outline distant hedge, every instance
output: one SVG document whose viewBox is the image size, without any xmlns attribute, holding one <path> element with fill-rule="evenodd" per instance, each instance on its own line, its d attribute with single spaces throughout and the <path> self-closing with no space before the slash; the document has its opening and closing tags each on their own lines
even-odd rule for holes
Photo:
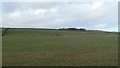
<svg viewBox="0 0 120 68">
<path fill-rule="evenodd" d="M 3 36 L 8 32 L 6 31 L 10 28 L 3 28 L 2 31 L 2 36 Z"/>
<path fill-rule="evenodd" d="M 86 29 L 82 28 L 79 29 L 75 28 L 61 28 L 57 30 L 72 30 L 83 31 L 88 31 Z"/>
</svg>

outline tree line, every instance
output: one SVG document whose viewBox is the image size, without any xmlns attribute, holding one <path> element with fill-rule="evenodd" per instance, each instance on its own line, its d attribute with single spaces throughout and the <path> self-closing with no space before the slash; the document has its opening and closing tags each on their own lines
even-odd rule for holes
<svg viewBox="0 0 120 68">
<path fill-rule="evenodd" d="M 84 31 L 88 31 L 84 28 L 78 28 L 80 29 L 76 28 L 61 28 L 57 30 L 75 30 Z"/>
</svg>

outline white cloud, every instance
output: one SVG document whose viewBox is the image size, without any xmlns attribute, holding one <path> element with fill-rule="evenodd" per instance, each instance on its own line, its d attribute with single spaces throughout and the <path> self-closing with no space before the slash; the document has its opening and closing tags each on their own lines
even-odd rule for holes
<svg viewBox="0 0 120 68">
<path fill-rule="evenodd" d="M 116 2 L 120 1 L 120 0 L 3 0 L 3 2 L 93 2 L 98 1 L 111 2 Z"/>
<path fill-rule="evenodd" d="M 21 11 L 17 11 L 19 10 L 16 11 L 9 14 L 8 15 L 11 19 L 16 20 L 20 19 L 21 17 L 22 19 L 22 15 Z"/>
<path fill-rule="evenodd" d="M 59 3 L 53 6 L 45 8 L 44 7 L 38 8 L 30 7 L 30 5 L 27 5 L 23 7 L 25 8 L 21 9 L 17 8 L 17 10 L 15 10 L 12 12 L 5 13 L 3 16 L 4 18 L 4 24 L 5 26 L 20 27 L 50 27 L 54 28 L 61 27 L 86 27 L 84 26 L 85 24 L 87 25 L 86 28 L 89 26 L 91 29 L 93 25 L 94 27 L 92 28 L 101 29 L 106 29 L 107 26 L 108 28 L 108 22 L 112 21 L 111 20 L 109 21 L 110 18 L 113 18 L 112 22 L 114 22 L 116 19 L 113 17 L 116 16 L 115 11 L 118 11 L 113 9 L 117 8 L 116 9 L 118 8 L 114 7 L 117 3 L 116 2 L 114 6 L 113 4 L 115 3 L 105 3 L 102 1 L 96 1 L 98 2 L 94 2 L 90 3 L 92 2 L 88 3 L 90 2 L 85 3 L 79 2 L 81 3 Z M 32 3 L 33 7 L 35 3 Z M 50 6 L 48 5 L 43 5 L 46 6 Z M 23 6 L 23 5 L 21 6 L 22 8 Z M 42 4 L 41 2 L 40 4 Z"/>
<path fill-rule="evenodd" d="M 102 7 L 102 6 L 104 2 L 102 1 L 98 1 L 97 3 L 97 1 L 93 3 L 92 6 L 93 11 L 95 11 Z"/>
<path fill-rule="evenodd" d="M 51 7 L 50 12 L 54 14 L 55 13 L 56 15 L 59 11 L 59 9 L 58 8 L 52 8 Z"/>
<path fill-rule="evenodd" d="M 107 24 L 108 23 L 102 23 L 95 25 L 95 29 L 102 30 L 104 30 L 106 28 Z"/>
<path fill-rule="evenodd" d="M 44 15 L 47 10 L 43 9 L 38 9 L 34 11 L 36 15 L 40 15 L 38 14 L 43 15 Z"/>
</svg>

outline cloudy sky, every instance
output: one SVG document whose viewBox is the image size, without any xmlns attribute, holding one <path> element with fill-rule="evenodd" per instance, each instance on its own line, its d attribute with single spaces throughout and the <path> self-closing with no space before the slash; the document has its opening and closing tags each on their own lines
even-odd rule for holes
<svg viewBox="0 0 120 68">
<path fill-rule="evenodd" d="M 81 2 L 9 2 L 7 1 L 2 3 L 2 15 L 3 19 L 2 26 L 5 27 L 25 28 L 56 28 L 71 27 L 82 28 L 91 29 L 95 29 L 109 31 L 118 31 L 118 2 L 107 2 L 103 1 Z"/>
</svg>

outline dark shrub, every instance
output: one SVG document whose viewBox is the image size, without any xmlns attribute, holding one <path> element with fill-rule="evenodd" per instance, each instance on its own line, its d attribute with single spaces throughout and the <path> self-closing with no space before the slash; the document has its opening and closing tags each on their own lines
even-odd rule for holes
<svg viewBox="0 0 120 68">
<path fill-rule="evenodd" d="M 82 28 L 78 29 L 81 31 L 86 31 L 86 29 Z"/>
<path fill-rule="evenodd" d="M 77 28 L 67 28 L 67 30 L 77 30 Z"/>
</svg>

